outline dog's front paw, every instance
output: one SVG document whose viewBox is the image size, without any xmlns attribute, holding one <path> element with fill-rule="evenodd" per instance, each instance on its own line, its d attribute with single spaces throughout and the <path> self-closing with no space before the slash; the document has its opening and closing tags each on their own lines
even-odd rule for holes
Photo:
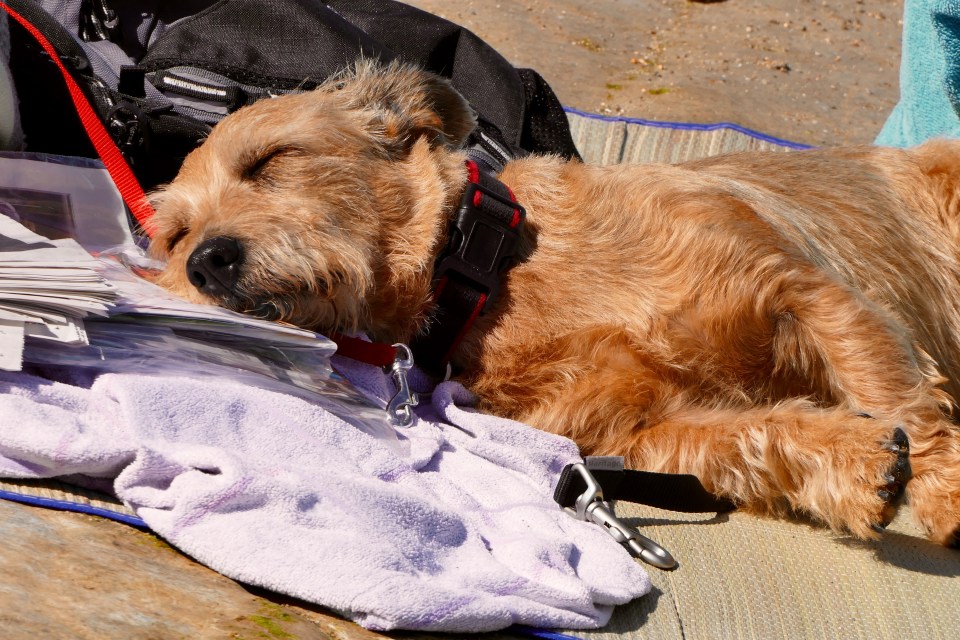
<svg viewBox="0 0 960 640">
<path fill-rule="evenodd" d="M 802 487 L 796 497 L 795 508 L 825 522 L 838 531 L 844 531 L 862 539 L 877 538 L 894 518 L 903 498 L 905 487 L 911 475 L 909 442 L 905 430 L 899 427 L 891 429 L 890 423 L 862 414 L 851 418 L 859 424 L 830 445 L 830 453 L 822 459 L 823 465 L 817 472 L 804 479 Z"/>
</svg>

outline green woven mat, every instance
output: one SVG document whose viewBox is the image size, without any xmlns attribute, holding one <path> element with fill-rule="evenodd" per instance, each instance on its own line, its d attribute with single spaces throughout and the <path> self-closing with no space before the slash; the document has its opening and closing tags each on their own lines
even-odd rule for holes
<svg viewBox="0 0 960 640">
<path fill-rule="evenodd" d="M 574 141 L 586 162 L 604 165 L 624 162 L 631 163 L 661 162 L 675 163 L 729 152 L 759 150 L 788 151 L 807 147 L 801 144 L 774 138 L 730 124 L 709 125 L 653 122 L 624 118 L 608 118 L 569 110 L 567 115 Z"/>
<path fill-rule="evenodd" d="M 681 564 L 675 572 L 648 569 L 655 589 L 652 594 L 616 609 L 612 621 L 602 631 L 569 633 L 590 640 L 638 639 L 649 640 L 837 639 L 855 640 L 960 638 L 960 553 L 926 541 L 911 520 L 908 507 L 903 509 L 880 542 L 860 543 L 812 524 L 762 518 L 735 512 L 718 518 L 711 514 L 680 514 L 623 503 L 616 505 L 617 514 L 672 552 Z"/>
<path fill-rule="evenodd" d="M 112 496 L 52 479 L 39 480 L 21 479 L 0 479 L 0 498 L 50 508 L 80 512 L 109 518 L 137 526 L 144 526 L 143 522 L 137 517 L 134 511 Z"/>
</svg>

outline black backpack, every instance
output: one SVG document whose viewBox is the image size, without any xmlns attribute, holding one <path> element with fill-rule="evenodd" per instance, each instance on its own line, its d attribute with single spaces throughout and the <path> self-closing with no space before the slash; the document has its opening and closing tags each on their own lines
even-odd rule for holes
<svg viewBox="0 0 960 640">
<path fill-rule="evenodd" d="M 211 127 L 229 112 L 267 96 L 310 89 L 361 57 L 410 62 L 448 78 L 477 111 L 480 123 L 471 144 L 498 145 L 514 155 L 537 151 L 578 158 L 561 105 L 547 83 L 532 69 L 517 69 L 468 30 L 410 6 L 389 0 L 184 0 L 134 2 L 118 0 L 4 0 L 11 14 L 11 68 L 20 100 L 22 124 L 28 151 L 91 157 L 98 155 L 73 107 L 61 71 L 36 36 L 45 37 L 115 143 L 144 190 L 169 181 L 177 173 L 184 157 L 203 141 Z"/>
</svg>

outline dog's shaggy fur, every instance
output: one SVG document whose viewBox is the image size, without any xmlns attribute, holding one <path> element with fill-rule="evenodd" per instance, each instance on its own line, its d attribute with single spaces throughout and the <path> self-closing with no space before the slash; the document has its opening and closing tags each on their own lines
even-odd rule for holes
<svg viewBox="0 0 960 640">
<path fill-rule="evenodd" d="M 960 391 L 960 144 L 940 140 L 909 151 L 867 147 L 718 157 L 677 165 L 595 167 L 545 156 L 511 161 L 500 176 L 529 212 L 518 265 L 506 275 L 501 296 L 466 336 L 454 359 L 463 381 L 480 397 L 483 409 L 574 438 L 585 454 L 621 454 L 633 468 L 697 474 L 710 489 L 757 513 L 801 512 L 860 537 L 872 537 L 892 517 L 897 489 L 906 478 L 903 450 L 891 442 L 898 425 L 909 435 L 912 476 L 906 491 L 919 524 L 939 543 L 954 544 L 960 521 L 960 440 L 951 416 Z M 461 144 L 475 123 L 469 108 L 445 81 L 413 68 L 363 64 L 312 92 L 259 102 L 225 119 L 185 162 L 178 178 L 156 196 L 154 252 L 169 263 L 158 282 L 187 298 L 269 316 L 318 330 L 365 331 L 380 342 L 409 341 L 430 318 L 432 269 L 467 181 Z M 211 284 L 190 274 L 186 264 L 212 238 L 229 238 L 233 251 L 204 258 L 227 275 Z"/>
</svg>

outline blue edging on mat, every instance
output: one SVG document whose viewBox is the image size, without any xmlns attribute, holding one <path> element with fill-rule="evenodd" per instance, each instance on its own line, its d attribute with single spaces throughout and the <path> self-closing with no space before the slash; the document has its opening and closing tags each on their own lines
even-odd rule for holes
<svg viewBox="0 0 960 640">
<path fill-rule="evenodd" d="M 504 630 L 506 632 L 515 633 L 545 640 L 583 640 L 580 638 L 562 633 L 520 625 L 514 625 Z"/>
<path fill-rule="evenodd" d="M 652 127 L 700 131 L 710 131 L 720 129 L 730 129 L 763 141 L 789 147 L 797 150 L 810 149 L 814 146 L 777 138 L 731 123 L 724 122 L 707 124 L 687 123 L 648 120 L 640 118 L 617 116 L 608 116 L 586 112 L 570 107 L 565 106 L 563 111 L 587 118 L 611 122 L 621 122 Z"/>
<path fill-rule="evenodd" d="M 149 529 L 146 523 L 139 517 L 119 513 L 106 509 L 78 503 L 35 496 L 25 495 L 0 489 L 0 499 L 31 505 L 98 516 L 143 529 Z"/>
</svg>

